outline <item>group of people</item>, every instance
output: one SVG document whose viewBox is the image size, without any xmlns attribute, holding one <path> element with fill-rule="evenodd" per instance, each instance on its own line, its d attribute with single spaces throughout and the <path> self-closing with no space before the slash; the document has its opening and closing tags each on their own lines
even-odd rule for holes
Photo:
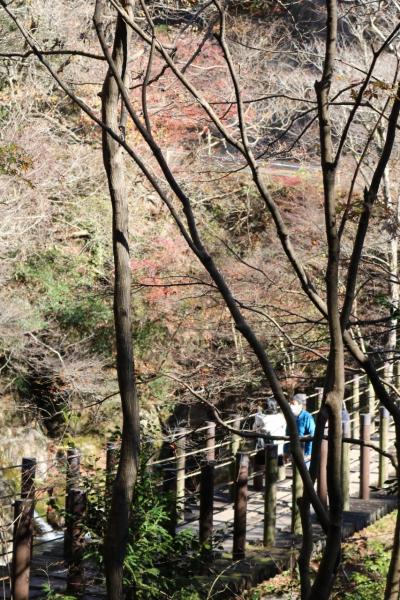
<svg viewBox="0 0 400 600">
<path fill-rule="evenodd" d="M 286 422 L 282 413 L 278 412 L 276 401 L 272 398 L 268 398 L 266 402 L 265 411 L 256 414 L 255 419 L 254 430 L 271 435 L 276 437 L 288 435 Z M 307 396 L 303 393 L 296 393 L 289 402 L 292 411 L 296 419 L 297 430 L 300 437 L 314 436 L 315 428 L 315 422 L 313 417 L 306 409 L 306 404 Z M 310 461 L 312 449 L 312 439 L 303 442 L 304 457 L 306 462 Z M 288 457 L 290 453 L 289 444 L 282 441 L 278 445 L 278 453 Z M 259 438 L 258 445 L 259 448 L 264 446 L 264 438 Z"/>
</svg>

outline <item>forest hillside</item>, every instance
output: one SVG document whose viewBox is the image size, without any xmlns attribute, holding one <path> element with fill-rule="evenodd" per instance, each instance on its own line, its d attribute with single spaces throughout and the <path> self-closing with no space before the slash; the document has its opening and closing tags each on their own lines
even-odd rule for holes
<svg viewBox="0 0 400 600">
<path fill-rule="evenodd" d="M 397 1 L 236 1 L 149 1 L 18 0 L 0 3 L 0 419 L 4 449 L 0 466 L 15 463 L 32 448 L 44 460 L 71 445 L 89 455 L 101 453 L 108 439 L 122 439 L 120 461 L 105 536 L 105 567 L 109 600 L 121 599 L 123 560 L 142 453 L 138 437 L 154 455 L 178 425 L 196 429 L 206 420 L 265 410 L 267 397 L 273 396 L 286 423 L 290 452 L 305 486 L 303 527 L 312 506 L 329 541 L 321 569 L 311 585 L 304 573 L 311 556 L 303 545 L 302 598 L 322 598 L 323 580 L 333 581 L 340 558 L 342 503 L 340 476 L 344 385 L 358 374 L 367 376 L 376 398 L 391 414 L 400 437 L 400 414 L 395 366 L 399 358 L 397 335 L 399 302 L 398 253 L 399 186 L 398 89 L 400 6 Z M 313 394 L 316 388 L 324 389 L 310 473 L 303 459 L 303 448 L 289 402 L 295 393 Z M 314 491 L 324 430 L 329 422 L 328 509 Z M 400 549 L 391 561 L 385 598 L 395 599 L 394 574 L 400 567 Z"/>
<path fill-rule="evenodd" d="M 14 420 L 16 407 L 24 406 L 22 420 L 38 419 L 49 435 L 60 435 L 71 410 L 80 410 L 117 390 L 113 360 L 111 211 L 101 157 L 99 131 L 58 88 L 32 55 L 21 60 L 17 56 L 1 61 L 1 97 L 2 259 L 0 269 L 2 285 L 1 345 L 4 400 Z M 271 217 L 264 211 L 248 171 L 240 169 L 237 154 L 219 139 L 219 134 L 184 94 L 177 95 L 168 72 L 148 88 L 154 132 L 186 189 L 192 193 L 204 232 L 238 295 L 258 311 L 252 315 L 290 392 L 295 387 L 313 388 L 323 372 L 308 350 L 294 346 L 273 322 L 284 324 L 289 336 L 296 325 L 295 340 L 308 348 L 324 348 L 325 328 L 310 327 L 309 319 L 314 317 L 292 277 L 275 234 Z M 165 371 L 191 377 L 192 384 L 208 387 L 215 402 L 261 400 L 265 395 L 265 383 L 230 317 L 139 170 L 129 167 L 133 332 L 143 410 L 162 407 L 164 418 L 177 402 L 189 400 L 185 390 L 160 375 Z M 289 148 L 307 123 L 307 100 L 297 101 L 293 126 L 292 106 L 284 96 L 310 97 L 321 65 L 295 54 L 299 42 L 293 34 L 289 14 L 282 10 L 272 12 L 238 3 L 228 17 L 229 34 L 246 96 L 267 98 L 247 105 L 246 113 L 251 144 L 263 156 L 260 164 L 304 260 L 318 281 L 326 262 L 322 191 L 315 120 L 293 149 Z M 77 3 L 73 11 L 60 2 L 19 7 L 19 13 L 39 41 L 54 50 L 69 48 L 95 53 L 97 46 L 91 26 L 91 7 Z M 189 68 L 197 87 L 206 92 L 229 127 L 235 127 L 233 108 L 229 106 L 225 67 L 216 43 L 210 37 Z M 56 68 L 83 98 L 97 109 L 104 65 L 87 57 L 62 55 L 54 58 Z M 383 298 L 391 293 L 379 273 L 379 259 L 385 258 L 383 239 L 390 243 L 391 227 L 382 223 L 379 213 L 368 246 L 380 258 L 365 262 L 364 268 L 374 282 L 374 317 L 380 317 Z M 179 35 L 180 61 L 187 61 L 205 35 L 201 23 Z M 107 421 L 118 401 L 114 398 L 85 411 L 79 425 Z M 349 182 L 346 163 L 353 164 L 358 149 L 349 148 L 340 168 L 339 200 L 344 206 Z M 7 51 L 18 43 L 18 33 L 2 15 L 2 50 Z M 177 34 L 179 24 L 168 25 L 169 8 L 157 27 L 166 43 Z M 133 84 L 145 66 L 146 56 L 139 51 L 131 75 Z M 351 67 L 341 64 L 336 86 L 352 77 Z M 352 212 L 357 213 L 356 204 L 362 185 L 362 173 L 354 195 Z M 323 42 L 317 35 L 307 42 L 319 51 Z M 371 94 L 385 96 L 385 89 L 371 84 Z M 350 35 L 342 41 L 362 53 Z M 140 87 L 133 85 L 133 97 L 139 103 Z M 253 39 L 262 47 L 253 50 L 248 44 Z M 391 210 L 382 199 L 380 213 Z M 366 135 L 360 122 L 356 136 Z M 385 344 L 385 335 L 372 343 Z M 286 61 L 275 56 L 281 50 Z M 358 309 L 363 316 L 362 297 Z"/>
</svg>

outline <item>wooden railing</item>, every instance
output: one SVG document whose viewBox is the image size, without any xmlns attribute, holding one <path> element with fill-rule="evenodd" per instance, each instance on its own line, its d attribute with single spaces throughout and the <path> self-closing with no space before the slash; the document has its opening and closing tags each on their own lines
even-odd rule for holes
<svg viewBox="0 0 400 600">
<path fill-rule="evenodd" d="M 160 474 L 158 483 L 171 499 L 171 534 L 188 524 L 191 519 L 184 511 L 189 502 L 195 503 L 200 512 L 191 521 L 198 520 L 200 541 L 207 549 L 205 556 L 212 558 L 211 546 L 213 537 L 214 498 L 217 491 L 225 491 L 225 497 L 233 502 L 233 526 L 232 557 L 236 560 L 245 557 L 248 484 L 252 480 L 254 490 L 264 493 L 263 542 L 266 547 L 275 544 L 277 514 L 276 510 L 278 482 L 285 478 L 285 467 L 275 444 L 270 444 L 262 451 L 252 448 L 236 434 L 232 435 L 219 425 L 209 420 L 203 427 L 194 429 L 178 428 L 164 439 L 171 449 L 171 456 L 158 460 L 150 459 L 147 466 L 149 470 Z M 83 551 L 82 525 L 86 506 L 86 493 L 81 484 L 81 454 L 77 448 L 67 448 L 65 468 L 60 470 L 59 460 L 47 465 L 47 476 L 37 488 L 36 470 L 39 464 L 34 458 L 23 458 L 21 464 L 3 467 L 0 471 L 20 469 L 21 479 L 19 498 L 10 493 L 0 497 L 1 504 L 10 508 L 13 500 L 13 518 L 9 525 L 10 536 L 2 542 L 3 551 L 0 555 L 5 563 L 11 563 L 11 578 L 12 596 L 14 600 L 26 600 L 29 596 L 29 574 L 33 551 L 40 542 L 35 543 L 33 522 L 35 502 L 53 485 L 65 486 L 64 556 L 68 567 L 67 587 L 72 593 L 84 585 L 81 566 Z M 390 417 L 386 409 L 378 407 L 365 375 L 357 375 L 345 385 L 350 392 L 345 401 L 351 419 L 343 424 L 343 439 L 360 438 L 359 455 L 359 498 L 367 500 L 370 494 L 371 433 L 375 432 L 378 437 L 379 465 L 377 486 L 382 487 L 387 479 L 390 461 L 387 454 L 391 436 Z M 110 442 L 107 446 L 105 460 L 105 494 L 110 496 L 118 455 L 118 445 Z M 301 533 L 298 499 L 302 493 L 302 481 L 293 468 L 291 532 Z M 342 475 L 344 509 L 349 510 L 350 494 L 350 451 L 351 441 L 343 442 Z M 327 445 L 323 444 L 320 457 L 321 469 L 318 492 L 322 501 L 327 503 L 326 476 Z M 322 399 L 321 388 L 308 396 L 308 407 L 312 413 L 318 412 Z M 235 415 L 226 421 L 237 429 L 250 422 L 254 415 Z M 396 384 L 399 371 L 396 367 Z M 6 547 L 12 543 L 12 550 Z"/>
</svg>

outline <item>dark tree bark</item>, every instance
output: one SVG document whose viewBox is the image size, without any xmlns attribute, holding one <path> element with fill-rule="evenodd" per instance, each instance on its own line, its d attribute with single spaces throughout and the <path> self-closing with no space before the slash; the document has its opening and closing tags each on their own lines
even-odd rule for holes
<svg viewBox="0 0 400 600">
<path fill-rule="evenodd" d="M 341 410 L 344 394 L 344 353 L 339 304 L 339 276 L 340 242 L 338 231 L 336 212 L 336 172 L 337 166 L 334 155 L 329 107 L 329 95 L 336 53 L 337 23 L 337 0 L 327 0 L 327 30 L 324 68 L 321 80 L 315 84 L 317 98 L 320 135 L 321 163 L 324 187 L 325 224 L 328 250 L 328 261 L 326 275 L 327 305 L 327 317 L 330 335 L 330 352 L 325 384 L 325 394 L 324 403 L 327 410 L 329 425 L 328 448 L 328 477 L 329 511 L 330 521 L 326 544 L 318 572 L 309 597 L 313 600 L 323 600 L 329 597 L 340 560 L 343 505 L 341 487 L 341 453 L 342 439 Z"/>
<path fill-rule="evenodd" d="M 131 505 L 137 475 L 140 437 L 139 410 L 135 379 L 132 337 L 131 308 L 131 275 L 129 249 L 129 216 L 127 190 L 125 182 L 123 149 L 119 143 L 103 130 L 103 159 L 108 181 L 113 214 L 112 225 L 113 250 L 115 271 L 114 304 L 114 312 L 117 354 L 117 369 L 123 419 L 121 453 L 116 478 L 114 483 L 109 518 L 105 537 L 104 552 L 107 586 L 107 595 L 109 600 L 121 600 L 123 596 L 123 565 L 129 528 Z M 102 91 L 102 120 L 105 125 L 122 136 L 124 135 L 124 111 L 120 111 L 120 92 L 110 68 L 105 79 Z M 126 78 L 126 68 L 129 52 L 130 34 L 123 20 L 117 16 L 117 21 L 112 55 L 114 63 L 124 81 Z M 102 32 L 103 2 L 99 0 L 96 5 L 95 24 L 97 32 Z M 127 11 L 131 11 L 131 4 L 128 0 L 123 3 Z"/>
<path fill-rule="evenodd" d="M 398 487 L 397 496 L 397 513 L 391 558 L 389 569 L 387 574 L 384 600 L 398 600 L 400 597 L 400 486 L 400 446 L 399 442 L 400 438 L 400 426 L 397 420 L 396 423 L 396 438 L 397 442 L 396 446 L 397 462 L 397 483 Z"/>
</svg>

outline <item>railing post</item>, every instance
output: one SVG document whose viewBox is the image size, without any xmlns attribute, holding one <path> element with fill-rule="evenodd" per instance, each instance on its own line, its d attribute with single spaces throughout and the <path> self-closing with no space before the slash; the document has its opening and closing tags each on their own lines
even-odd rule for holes
<svg viewBox="0 0 400 600">
<path fill-rule="evenodd" d="M 185 453 L 186 447 L 186 434 L 187 432 L 185 428 L 179 428 L 177 432 L 176 447 L 176 502 L 177 518 L 178 522 L 182 522 L 184 518 L 185 500 L 185 481 L 186 459 Z"/>
<path fill-rule="evenodd" d="M 285 461 L 283 455 L 278 455 L 278 481 L 284 481 L 286 478 L 286 468 Z"/>
<path fill-rule="evenodd" d="M 253 464 L 254 473 L 253 480 L 253 485 L 254 491 L 262 491 L 263 489 L 264 478 L 265 450 L 261 449 L 254 455 Z"/>
<path fill-rule="evenodd" d="M 73 488 L 69 490 L 69 498 L 70 518 L 68 526 L 69 528 L 68 536 L 71 541 L 70 553 L 68 559 L 67 590 L 70 593 L 78 594 L 84 586 L 83 569 L 82 561 L 84 552 L 84 539 L 83 520 L 86 509 L 86 492 Z"/>
<path fill-rule="evenodd" d="M 396 361 L 394 365 L 394 384 L 397 390 L 400 390 L 400 361 Z"/>
<path fill-rule="evenodd" d="M 381 406 L 380 409 L 379 439 L 379 446 L 381 450 L 387 452 L 388 448 L 389 430 L 389 412 L 386 408 Z M 379 468 L 378 487 L 383 487 L 386 480 L 388 476 L 388 459 L 380 453 L 379 455 Z"/>
<path fill-rule="evenodd" d="M 388 362 L 387 361 L 384 365 L 384 373 L 383 377 L 386 383 L 392 383 L 392 379 L 393 371 L 392 363 Z"/>
<path fill-rule="evenodd" d="M 231 444 L 230 448 L 232 457 L 235 457 L 240 448 L 241 438 L 240 436 L 236 434 L 232 434 L 231 440 Z M 239 430 L 241 429 L 241 419 L 240 415 L 235 415 L 233 416 L 234 420 L 232 426 L 234 429 Z"/>
<path fill-rule="evenodd" d="M 316 398 L 315 396 L 314 411 L 319 411 L 322 405 L 324 389 L 323 387 L 316 387 L 315 389 L 317 393 L 317 394 Z"/>
<path fill-rule="evenodd" d="M 318 495 L 323 505 L 327 507 L 328 500 L 327 477 L 328 448 L 328 439 L 323 439 L 321 443 L 320 456 L 319 467 L 319 471 L 317 485 L 317 489 Z M 328 433 L 328 429 L 326 426 L 324 433 L 326 437 Z"/>
<path fill-rule="evenodd" d="M 32 522 L 34 504 L 32 498 L 16 499 L 14 506 L 13 552 L 12 568 L 11 579 L 12 595 L 13 600 L 29 600 L 29 593 L 30 571 L 32 548 L 33 526 L 33 520 Z"/>
<path fill-rule="evenodd" d="M 360 448 L 360 498 L 364 500 L 368 500 L 370 496 L 370 490 L 369 486 L 370 482 L 370 448 L 362 445 Z M 361 441 L 365 443 L 370 443 L 371 421 L 370 414 L 361 414 L 360 419 Z"/>
<path fill-rule="evenodd" d="M 34 499 L 35 495 L 35 481 L 36 467 L 37 463 L 35 458 L 22 458 L 21 473 L 21 498 L 27 498 Z"/>
<path fill-rule="evenodd" d="M 206 457 L 209 462 L 215 460 L 216 428 L 216 423 L 212 421 L 207 421 L 206 424 L 207 428 L 206 433 L 206 449 L 207 447 Z"/>
<path fill-rule="evenodd" d="M 67 490 L 78 486 L 79 482 L 80 472 L 80 462 L 81 458 L 79 449 L 71 447 L 67 449 L 67 467 L 66 478 Z"/>
<path fill-rule="evenodd" d="M 110 500 L 112 496 L 112 490 L 115 477 L 115 471 L 118 461 L 118 444 L 114 442 L 107 442 L 106 451 L 106 470 L 105 491 L 105 495 L 106 501 Z"/>
<path fill-rule="evenodd" d="M 292 534 L 301 534 L 302 530 L 300 510 L 298 501 L 302 497 L 303 493 L 303 485 L 301 477 L 299 472 L 294 463 L 292 458 L 293 479 L 292 486 L 292 507 L 291 530 Z"/>
<path fill-rule="evenodd" d="M 264 523 L 263 542 L 264 546 L 271 546 L 275 544 L 276 530 L 276 504 L 277 492 L 278 470 L 278 445 L 274 444 L 275 445 L 267 445 L 265 449 L 265 489 L 264 512 Z"/>
<path fill-rule="evenodd" d="M 67 449 L 66 476 L 66 486 L 65 509 L 65 520 L 64 543 L 64 557 L 68 560 L 70 556 L 72 541 L 69 536 L 71 527 L 70 523 L 71 517 L 71 510 L 69 505 L 70 499 L 70 492 L 73 488 L 77 488 L 79 484 L 80 470 L 80 451 L 76 448 L 71 447 Z"/>
<path fill-rule="evenodd" d="M 343 500 L 343 510 L 347 511 L 350 510 L 350 465 L 350 444 L 342 441 L 341 471 L 342 488 Z M 347 438 L 350 437 L 351 429 L 349 420 L 342 423 L 342 430 L 343 438 Z"/>
<path fill-rule="evenodd" d="M 370 430 L 373 431 L 375 427 L 374 428 L 375 412 L 375 392 L 373 386 L 371 382 L 369 382 L 368 385 L 368 413 L 370 416 Z"/>
<path fill-rule="evenodd" d="M 247 499 L 248 493 L 248 480 L 249 458 L 248 453 L 240 452 L 236 454 L 236 469 L 235 488 L 234 511 L 233 553 L 233 560 L 239 560 L 245 558 L 246 536 Z"/>
<path fill-rule="evenodd" d="M 230 452 L 232 459 L 229 471 L 230 475 L 230 480 L 234 482 L 236 475 L 236 455 L 239 451 L 241 439 L 239 435 L 233 433 L 231 437 Z M 232 424 L 233 428 L 240 431 L 241 425 L 241 420 L 240 415 L 234 415 L 233 418 L 234 420 Z M 232 503 L 234 499 L 235 487 L 233 482 L 229 487 L 229 496 Z"/>
<path fill-rule="evenodd" d="M 215 461 L 205 461 L 201 464 L 200 487 L 200 504 L 199 527 L 199 540 L 202 547 L 203 555 L 207 560 L 211 558 L 212 554 L 213 515 L 214 491 L 214 469 Z"/>
<path fill-rule="evenodd" d="M 163 493 L 169 495 L 169 521 L 167 527 L 168 532 L 174 537 L 176 533 L 177 519 L 177 504 L 176 500 L 177 476 L 177 472 L 175 468 L 169 467 L 165 467 L 163 470 Z"/>
<path fill-rule="evenodd" d="M 353 397 L 351 403 L 350 417 L 351 421 L 351 433 L 353 437 L 357 437 L 359 428 L 359 424 L 358 417 L 360 406 L 360 376 L 355 374 L 352 389 L 352 395 Z"/>
</svg>

